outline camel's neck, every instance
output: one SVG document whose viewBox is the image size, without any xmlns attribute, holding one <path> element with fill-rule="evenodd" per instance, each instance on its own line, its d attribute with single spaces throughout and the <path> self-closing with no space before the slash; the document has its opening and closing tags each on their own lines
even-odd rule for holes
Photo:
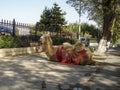
<svg viewBox="0 0 120 90">
<path fill-rule="evenodd" d="M 48 56 L 52 56 L 53 54 L 53 45 L 46 44 L 46 46 L 44 43 L 43 50 L 47 55 Z"/>
</svg>

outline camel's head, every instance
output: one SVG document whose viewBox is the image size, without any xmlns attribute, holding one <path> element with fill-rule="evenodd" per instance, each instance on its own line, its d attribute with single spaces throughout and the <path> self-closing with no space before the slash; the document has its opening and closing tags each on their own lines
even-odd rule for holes
<svg viewBox="0 0 120 90">
<path fill-rule="evenodd" d="M 50 36 L 45 34 L 46 35 L 41 36 L 40 40 L 42 45 L 41 44 L 42 48 L 42 51 L 46 53 L 47 57 L 51 60 L 53 59 L 53 56 L 55 56 L 56 50 L 55 52 L 52 44 L 52 40 Z"/>
<path fill-rule="evenodd" d="M 42 36 L 41 35 L 40 41 L 42 45 L 52 45 L 52 41 L 50 36 L 46 34 Z"/>
</svg>

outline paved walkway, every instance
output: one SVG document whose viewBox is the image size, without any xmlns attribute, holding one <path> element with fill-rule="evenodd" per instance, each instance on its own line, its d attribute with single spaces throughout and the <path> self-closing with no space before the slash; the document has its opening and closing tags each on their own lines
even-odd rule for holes
<svg viewBox="0 0 120 90">
<path fill-rule="evenodd" d="M 120 83 L 119 79 L 120 77 L 120 55 L 117 54 L 119 54 L 118 51 L 110 49 L 112 50 L 107 53 L 109 55 L 107 56 L 101 60 L 98 55 L 98 57 L 100 62 L 96 65 L 90 66 L 89 65 L 85 66 L 73 65 L 66 64 L 62 64 L 57 62 L 53 62 L 46 60 L 46 58 L 42 55 L 44 54 L 37 56 L 39 55 L 28 55 L 12 57 L 0 58 L 0 90 L 70 90 L 71 87 L 75 89 L 74 87 L 79 87 L 79 90 L 119 90 L 120 86 L 119 87 Z M 45 85 L 43 85 L 43 81 L 45 81 Z M 46 89 L 41 89 L 44 88 Z"/>
<path fill-rule="evenodd" d="M 100 64 L 99 65 L 98 69 L 97 69 L 96 73 L 94 73 L 88 83 L 89 85 L 92 89 L 93 90 L 95 90 L 95 88 L 98 88 L 98 90 L 120 90 L 120 48 L 115 48 L 117 49 L 111 49 L 106 53 L 107 55 L 107 59 L 106 57 L 105 61 Z"/>
</svg>

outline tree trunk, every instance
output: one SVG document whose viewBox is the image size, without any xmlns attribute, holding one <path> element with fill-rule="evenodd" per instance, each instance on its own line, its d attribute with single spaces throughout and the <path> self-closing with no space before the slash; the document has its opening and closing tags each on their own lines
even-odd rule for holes
<svg viewBox="0 0 120 90">
<path fill-rule="evenodd" d="M 104 38 L 102 38 L 99 43 L 97 51 L 96 50 L 95 54 L 104 54 L 106 52 L 107 48 L 106 49 L 107 42 L 108 41 L 104 39 Z"/>
<path fill-rule="evenodd" d="M 109 42 L 113 39 L 112 38 L 114 31 L 114 25 L 116 21 L 116 10 L 113 4 L 113 7 L 110 2 L 109 4 L 109 0 L 108 1 L 107 3 L 107 1 L 103 4 L 106 5 L 102 7 L 104 7 L 103 10 L 104 15 L 103 20 L 104 18 L 103 25 L 103 36 L 101 40 L 100 41 L 97 51 L 98 54 L 104 54 L 106 52 L 107 46 L 107 42 Z"/>
</svg>

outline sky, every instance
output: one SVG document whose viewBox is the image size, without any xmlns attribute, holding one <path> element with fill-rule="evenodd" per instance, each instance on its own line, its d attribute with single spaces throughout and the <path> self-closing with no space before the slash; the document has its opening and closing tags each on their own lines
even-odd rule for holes
<svg viewBox="0 0 120 90">
<path fill-rule="evenodd" d="M 66 12 L 65 19 L 68 23 L 74 23 L 79 21 L 79 14 L 75 11 L 74 7 L 72 7 L 66 3 L 66 0 L 0 0 L 1 5 L 0 6 L 0 20 L 4 19 L 7 20 L 11 20 L 15 19 L 17 22 L 30 24 L 34 24 L 40 20 L 40 17 L 42 13 L 45 8 L 46 7 L 51 9 L 52 8 L 54 3 L 57 3 L 59 7 L 60 7 L 63 12 Z M 81 16 L 81 23 L 86 22 L 90 24 L 95 24 L 94 22 L 87 19 L 87 14 L 86 16 L 85 14 Z"/>
</svg>

